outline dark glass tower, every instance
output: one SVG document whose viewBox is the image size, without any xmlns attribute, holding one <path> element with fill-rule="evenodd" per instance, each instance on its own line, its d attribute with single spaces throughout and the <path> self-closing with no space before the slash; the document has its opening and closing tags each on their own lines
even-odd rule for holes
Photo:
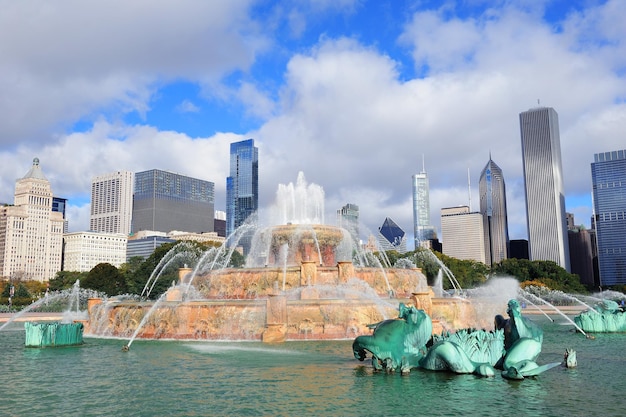
<svg viewBox="0 0 626 417">
<path fill-rule="evenodd" d="M 258 210 L 258 148 L 254 146 L 254 139 L 248 139 L 243 141 L 232 143 L 230 147 L 230 175 L 227 179 L 226 184 L 227 188 L 226 203 L 226 233 L 227 237 L 231 236 L 234 231 L 245 222 L 247 218 Z M 240 242 L 244 248 L 246 255 L 249 248 L 246 239 Z"/>
<path fill-rule="evenodd" d="M 594 154 L 594 161 L 591 165 L 595 226 L 597 239 L 598 266 L 601 286 L 622 285 L 626 284 L 626 150 L 617 151 Z"/>
<path fill-rule="evenodd" d="M 169 172 L 154 169 L 135 174 L 135 181 L 133 201 L 132 227 L 133 233 L 143 230 L 159 231 L 167 233 L 175 230 L 195 233 L 214 232 L 214 183 Z"/>
<path fill-rule="evenodd" d="M 481 173 L 479 181 L 480 205 L 480 210 L 483 217 L 483 224 L 486 246 L 485 251 L 486 259 L 489 265 L 496 263 L 508 258 L 508 250 L 509 242 L 508 227 L 505 184 L 502 171 L 498 165 L 490 158 L 488 162 Z"/>
</svg>

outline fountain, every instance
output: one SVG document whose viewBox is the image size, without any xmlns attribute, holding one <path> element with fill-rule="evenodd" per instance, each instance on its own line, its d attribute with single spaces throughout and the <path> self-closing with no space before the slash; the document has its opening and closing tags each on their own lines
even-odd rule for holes
<svg viewBox="0 0 626 417">
<path fill-rule="evenodd" d="M 626 332 L 626 313 L 618 303 L 612 300 L 607 299 L 597 302 L 595 306 L 582 312 L 573 318 L 575 322 L 583 331 L 598 333 L 603 333 Z"/>
<path fill-rule="evenodd" d="M 301 172 L 295 184 L 279 185 L 275 210 L 271 210 L 270 226 L 262 227 L 249 223 L 243 226 L 246 231 L 237 231 L 227 240 L 236 243 L 238 237 L 254 228 L 250 251 L 244 268 L 225 268 L 234 247 L 213 248 L 198 258 L 196 265 L 179 269 L 179 279 L 158 302 L 94 299 L 89 302 L 89 319 L 86 323 L 85 334 L 115 337 L 147 338 L 230 340 L 261 340 L 265 342 L 282 342 L 288 340 L 313 340 L 344 339 L 371 333 L 367 324 L 396 316 L 398 303 L 410 304 L 434 313 L 433 326 L 436 331 L 457 328 L 473 318 L 471 302 L 461 298 L 435 299 L 421 270 L 415 267 L 382 268 L 378 259 L 364 252 L 345 229 L 323 224 L 324 193 L 320 186 L 306 182 Z M 145 289 L 151 288 L 165 266 L 180 257 L 167 255 L 159 273 L 154 273 Z M 193 257 L 183 257 L 187 263 Z"/>
<path fill-rule="evenodd" d="M 63 313 L 63 320 L 55 322 L 35 322 L 27 321 L 24 323 L 25 327 L 25 347 L 56 347 L 81 345 L 83 342 L 83 334 L 84 326 L 82 322 L 78 321 L 84 316 L 80 311 L 80 287 L 78 279 L 67 296 L 69 301 L 68 307 Z M 52 297 L 47 293 L 46 296 L 42 299 L 42 303 L 50 302 Z"/>
<path fill-rule="evenodd" d="M 432 323 L 430 317 L 422 310 L 400 304 L 398 319 L 384 321 L 373 325 L 374 331 L 372 335 L 363 335 L 355 338 L 352 347 L 355 358 L 363 362 L 369 352 L 372 356 L 372 364 L 375 370 L 390 372 L 399 371 L 405 375 L 415 368 L 437 371 L 448 371 L 461 374 L 474 374 L 485 377 L 495 376 L 496 369 L 500 369 L 504 378 L 518 380 L 538 375 L 563 363 L 557 362 L 539 366 L 535 361 L 539 355 L 543 339 L 543 330 L 533 322 L 522 315 L 520 306 L 517 300 L 513 299 L 508 302 L 508 320 L 499 315 L 495 317 L 496 330 L 489 332 L 484 330 L 466 329 L 455 332 L 432 336 Z M 565 353 L 574 360 L 564 362 L 570 367 L 575 366 L 575 352 L 569 348 Z"/>
</svg>

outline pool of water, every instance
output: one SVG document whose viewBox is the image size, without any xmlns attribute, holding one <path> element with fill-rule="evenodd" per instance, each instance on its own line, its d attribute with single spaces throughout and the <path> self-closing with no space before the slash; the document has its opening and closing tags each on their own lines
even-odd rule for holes
<svg viewBox="0 0 626 417">
<path fill-rule="evenodd" d="M 589 416 L 593 415 L 614 416 L 626 414 L 626 334 L 599 334 L 594 341 L 572 331 L 571 326 L 540 317 L 532 319 L 544 328 L 543 350 L 537 363 L 561 362 L 566 347 L 577 350 L 578 368 L 555 367 L 535 378 L 519 381 L 435 372 L 415 370 L 409 375 L 374 373 L 369 362 L 359 362 L 352 356 L 351 341 L 295 342 L 273 345 L 254 343 L 159 341 L 134 340 L 129 352 L 120 351 L 126 340 L 86 338 L 83 347 L 33 349 L 24 347 L 23 323 L 13 323 L 0 333 L 0 374 L 3 378 L 0 411 L 1 416 L 45 415 L 52 416 L 297 416 L 305 415 L 326 416 L 507 416 Z"/>
</svg>

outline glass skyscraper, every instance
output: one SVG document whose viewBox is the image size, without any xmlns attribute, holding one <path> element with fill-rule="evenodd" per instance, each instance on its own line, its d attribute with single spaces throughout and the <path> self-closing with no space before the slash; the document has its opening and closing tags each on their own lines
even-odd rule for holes
<svg viewBox="0 0 626 417">
<path fill-rule="evenodd" d="M 427 174 L 423 168 L 421 173 L 412 175 L 413 208 L 414 244 L 415 248 L 419 248 L 422 242 L 432 239 L 436 239 L 436 233 L 434 228 L 430 223 L 429 183 Z"/>
<path fill-rule="evenodd" d="M 226 233 L 227 237 L 231 236 L 234 231 L 245 222 L 247 218 L 258 210 L 258 148 L 254 146 L 254 139 L 248 139 L 243 141 L 232 143 L 230 147 L 230 175 L 227 179 L 226 184 Z M 244 247 L 244 252 L 247 253 L 247 245 L 245 239 L 241 243 Z"/>
<path fill-rule="evenodd" d="M 552 108 L 541 107 L 519 113 L 526 201 L 527 221 L 530 260 L 544 260 L 553 261 L 570 272 L 570 265 L 568 238 L 566 222 L 564 189 L 563 181 L 558 116 L 557 112 Z"/>
<path fill-rule="evenodd" d="M 135 174 L 135 183 L 133 201 L 132 227 L 133 233 L 143 230 L 166 232 L 179 231 L 201 233 L 214 231 L 214 183 L 170 172 L 155 169 Z"/>
<path fill-rule="evenodd" d="M 347 230 L 351 235 L 353 240 L 358 244 L 360 240 L 359 223 L 359 207 L 354 204 L 349 203 L 344 205 L 341 209 L 337 210 L 337 214 L 338 226 L 343 228 Z"/>
<path fill-rule="evenodd" d="M 483 224 L 486 248 L 485 249 L 486 259 L 488 266 L 499 262 L 508 257 L 508 250 L 509 242 L 508 227 L 505 184 L 501 168 L 490 158 L 488 162 L 482 171 L 479 180 L 480 210 L 483 217 Z"/>
<path fill-rule="evenodd" d="M 594 213 L 597 242 L 598 263 L 601 285 L 606 286 L 626 284 L 626 149 L 612 152 L 599 153 L 594 155 L 594 161 L 591 165 Z"/>
</svg>

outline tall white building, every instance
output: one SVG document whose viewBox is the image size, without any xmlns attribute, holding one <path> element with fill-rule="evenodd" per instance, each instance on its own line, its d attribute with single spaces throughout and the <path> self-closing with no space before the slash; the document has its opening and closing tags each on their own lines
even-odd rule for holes
<svg viewBox="0 0 626 417">
<path fill-rule="evenodd" d="M 49 181 L 45 177 L 39 165 L 39 158 L 34 158 L 32 167 L 25 176 L 16 182 L 14 201 L 14 205 L 0 207 L 0 272 L 3 277 L 43 281 L 53 278 L 57 272 L 61 270 L 63 233 L 64 221 L 62 213 L 53 211 L 52 206 L 53 197 Z"/>
<path fill-rule="evenodd" d="M 112 234 L 113 233 L 93 232 L 82 232 L 68 233 L 64 235 L 64 240 L 65 244 L 64 253 L 63 270 L 70 271 L 87 272 L 100 263 L 108 263 L 116 267 L 120 266 L 126 262 L 126 252 L 128 235 L 120 233 Z"/>
<path fill-rule="evenodd" d="M 441 213 L 442 252 L 446 255 L 455 258 L 465 260 L 472 260 L 484 263 L 487 263 L 482 214 L 478 212 L 470 212 L 469 206 L 458 206 L 460 207 L 442 208 Z"/>
<path fill-rule="evenodd" d="M 92 178 L 91 201 L 90 230 L 98 232 L 113 233 L 119 233 L 127 235 L 131 234 L 131 225 L 133 206 L 134 173 L 129 171 L 119 171 L 98 176 Z"/>
<path fill-rule="evenodd" d="M 508 232 L 508 227 L 505 184 L 503 174 L 500 168 L 490 157 L 488 162 L 482 171 L 479 180 L 480 210 L 482 214 L 486 249 L 486 255 L 487 265 L 498 263 L 508 258 L 509 237 Z"/>
<path fill-rule="evenodd" d="M 530 260 L 546 260 L 553 261 L 570 272 L 570 263 L 561 155 L 558 116 L 557 112 L 552 108 L 540 107 L 520 113 L 520 126 L 526 201 L 529 252 Z"/>
<path fill-rule="evenodd" d="M 424 242 L 437 237 L 435 229 L 430 223 L 429 181 L 423 163 L 423 168 L 421 173 L 412 175 L 413 209 L 414 243 L 415 248 L 420 247 Z"/>
</svg>

